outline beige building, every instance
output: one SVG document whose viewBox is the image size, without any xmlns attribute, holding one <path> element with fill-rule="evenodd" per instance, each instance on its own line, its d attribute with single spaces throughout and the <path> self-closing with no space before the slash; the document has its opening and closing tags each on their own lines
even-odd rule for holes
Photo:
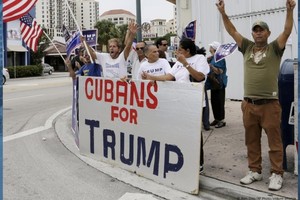
<svg viewBox="0 0 300 200">
<path fill-rule="evenodd" d="M 166 23 L 166 19 L 153 19 L 155 20 L 151 20 L 151 25 L 150 32 L 157 35 L 155 36 L 157 37 L 161 37 L 167 34 L 168 32 L 167 26 Z"/>
<path fill-rule="evenodd" d="M 122 9 L 118 9 L 114 10 L 110 10 L 105 12 L 100 16 L 99 20 L 107 20 L 112 22 L 116 24 L 116 25 L 120 25 L 127 24 L 131 21 L 136 21 L 136 16 L 130 12 Z"/>
</svg>

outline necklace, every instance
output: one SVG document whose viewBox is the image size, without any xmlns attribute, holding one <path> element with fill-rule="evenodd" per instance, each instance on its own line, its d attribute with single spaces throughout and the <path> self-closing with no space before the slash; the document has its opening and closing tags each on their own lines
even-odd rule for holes
<svg viewBox="0 0 300 200">
<path fill-rule="evenodd" d="M 259 47 L 255 45 L 254 45 L 253 49 L 253 53 L 260 52 L 258 51 L 264 52 L 265 51 L 268 44 L 264 45 L 263 47 Z"/>
</svg>

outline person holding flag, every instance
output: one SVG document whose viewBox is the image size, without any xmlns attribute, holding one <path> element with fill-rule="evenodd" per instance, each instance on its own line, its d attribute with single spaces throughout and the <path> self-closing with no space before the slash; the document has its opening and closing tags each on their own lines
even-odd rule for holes
<svg viewBox="0 0 300 200">
<path fill-rule="evenodd" d="M 211 90 L 211 104 L 214 117 L 214 121 L 209 125 L 211 126 L 215 126 L 215 128 L 220 128 L 225 126 L 226 122 L 224 121 L 225 117 L 225 89 L 227 85 L 227 77 L 226 73 L 227 71 L 225 58 L 217 62 L 216 62 L 215 58 L 217 49 L 222 45 L 218 41 L 213 41 L 209 46 L 209 50 L 212 56 L 208 58 L 209 63 L 210 67 L 210 72 L 207 79 L 206 84 L 206 88 Z"/>
<path fill-rule="evenodd" d="M 130 22 L 128 25 L 127 37 L 126 41 L 126 45 L 123 51 L 121 51 L 121 45 L 118 39 L 117 38 L 113 38 L 108 41 L 109 53 L 100 53 L 93 50 L 88 44 L 87 47 L 89 52 L 92 58 L 93 59 L 101 65 L 103 70 L 102 73 L 103 73 L 103 77 L 110 78 L 126 78 L 127 76 L 127 65 L 126 61 L 128 57 L 131 50 L 133 41 L 138 29 L 138 25 L 134 22 Z M 81 37 L 81 40 L 84 41 L 84 37 Z"/>
</svg>

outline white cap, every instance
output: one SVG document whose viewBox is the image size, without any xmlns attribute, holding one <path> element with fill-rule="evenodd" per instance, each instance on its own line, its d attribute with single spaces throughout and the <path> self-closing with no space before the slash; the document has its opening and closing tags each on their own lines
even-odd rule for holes
<svg viewBox="0 0 300 200">
<path fill-rule="evenodd" d="M 214 41 L 208 45 L 210 46 L 214 49 L 217 50 L 217 48 L 222 44 L 218 43 L 220 42 Z"/>
</svg>

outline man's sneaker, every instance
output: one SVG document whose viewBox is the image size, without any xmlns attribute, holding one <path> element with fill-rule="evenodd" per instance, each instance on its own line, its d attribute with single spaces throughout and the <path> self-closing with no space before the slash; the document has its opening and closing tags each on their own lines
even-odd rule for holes
<svg viewBox="0 0 300 200">
<path fill-rule="evenodd" d="M 272 190 L 276 191 L 281 189 L 283 183 L 283 179 L 281 175 L 273 173 L 272 174 L 270 178 L 269 177 L 270 181 L 269 186 L 269 190 Z"/>
<path fill-rule="evenodd" d="M 262 180 L 262 174 L 261 174 L 257 172 L 255 172 L 249 171 L 247 175 L 239 181 L 241 182 L 239 183 L 246 184 L 250 184 L 254 182 L 254 181 L 258 181 Z"/>
<path fill-rule="evenodd" d="M 200 165 L 199 175 L 200 173 L 200 175 L 204 173 L 204 169 L 203 165 Z"/>
</svg>

